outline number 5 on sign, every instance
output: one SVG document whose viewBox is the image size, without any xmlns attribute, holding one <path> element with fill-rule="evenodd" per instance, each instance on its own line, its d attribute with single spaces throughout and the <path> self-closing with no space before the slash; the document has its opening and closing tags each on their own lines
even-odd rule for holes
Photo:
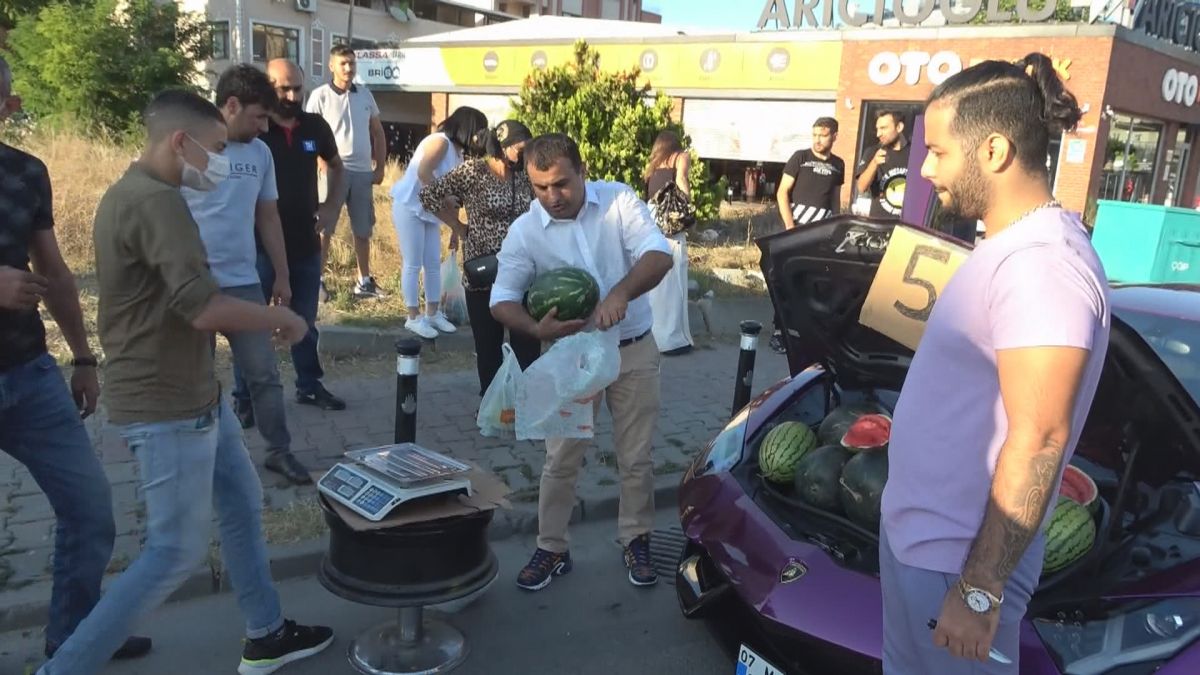
<svg viewBox="0 0 1200 675">
<path fill-rule="evenodd" d="M 861 324 L 891 338 L 915 351 L 919 343 L 934 305 L 942 290 L 953 274 L 966 258 L 968 251 L 931 235 L 898 226 L 894 229 L 887 248 L 868 293 L 859 319 Z"/>
</svg>

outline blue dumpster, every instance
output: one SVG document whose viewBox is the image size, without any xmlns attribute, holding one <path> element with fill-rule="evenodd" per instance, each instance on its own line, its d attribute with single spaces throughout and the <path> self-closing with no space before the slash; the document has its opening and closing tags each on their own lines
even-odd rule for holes
<svg viewBox="0 0 1200 675">
<path fill-rule="evenodd" d="M 1200 211 L 1182 208 L 1104 200 L 1099 200 L 1092 240 L 1111 282 L 1131 283 L 1200 283 Z"/>
</svg>

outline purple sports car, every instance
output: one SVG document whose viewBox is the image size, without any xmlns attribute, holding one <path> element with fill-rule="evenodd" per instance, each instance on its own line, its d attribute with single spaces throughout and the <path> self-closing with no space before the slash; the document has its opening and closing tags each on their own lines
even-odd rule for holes
<svg viewBox="0 0 1200 675">
<path fill-rule="evenodd" d="M 793 419 L 815 428 L 829 411 L 844 403 L 871 400 L 893 407 L 913 352 L 857 321 L 862 304 L 895 228 L 909 225 L 843 216 L 760 239 L 763 270 L 785 331 L 791 377 L 772 386 L 738 413 L 696 460 L 683 479 L 679 496 L 680 519 L 687 543 L 678 567 L 676 588 L 684 615 L 707 619 L 734 652 L 738 675 L 836 675 L 881 672 L 882 606 L 878 576 L 878 535 L 843 517 L 816 509 L 761 477 L 757 452 L 768 430 Z M 1021 672 L 1026 674 L 1121 675 L 1200 673 L 1200 362 L 1200 287 L 1118 286 L 1112 289 L 1113 323 L 1105 370 L 1072 464 L 1091 476 L 1099 490 L 1096 541 L 1090 552 L 1063 569 L 1043 576 L 1021 630 Z M 971 247 L 937 231 L 945 241 Z"/>
</svg>

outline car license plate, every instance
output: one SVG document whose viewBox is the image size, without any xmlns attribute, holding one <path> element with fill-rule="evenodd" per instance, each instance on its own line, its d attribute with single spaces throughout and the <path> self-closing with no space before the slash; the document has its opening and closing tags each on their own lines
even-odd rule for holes
<svg viewBox="0 0 1200 675">
<path fill-rule="evenodd" d="M 745 645 L 741 645 L 739 649 L 737 666 L 735 675 L 784 675 L 783 671 L 771 664 Z"/>
</svg>

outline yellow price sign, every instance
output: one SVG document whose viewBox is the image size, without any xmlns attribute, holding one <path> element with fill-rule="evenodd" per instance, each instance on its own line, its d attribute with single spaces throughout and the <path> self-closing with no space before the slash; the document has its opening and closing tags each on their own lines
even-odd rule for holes
<svg viewBox="0 0 1200 675">
<path fill-rule="evenodd" d="M 897 225 L 894 230 L 864 303 L 859 319 L 860 323 L 916 351 L 935 303 L 950 278 L 967 257 L 968 250 L 928 234 Z"/>
</svg>

